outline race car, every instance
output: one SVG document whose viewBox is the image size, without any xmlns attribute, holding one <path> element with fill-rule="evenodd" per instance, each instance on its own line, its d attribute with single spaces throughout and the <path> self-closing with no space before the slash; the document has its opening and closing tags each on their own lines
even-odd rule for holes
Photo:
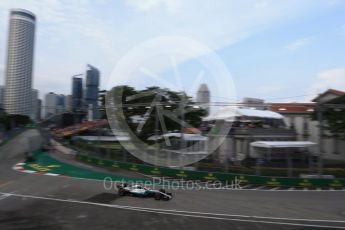
<svg viewBox="0 0 345 230">
<path fill-rule="evenodd" d="M 118 185 L 117 186 L 118 190 L 118 194 L 121 196 L 125 196 L 127 195 L 139 197 L 154 197 L 155 200 L 163 200 L 167 201 L 173 198 L 172 193 L 166 193 L 164 189 L 155 190 L 146 188 L 140 185 L 132 185 L 124 184 L 120 184 Z"/>
</svg>

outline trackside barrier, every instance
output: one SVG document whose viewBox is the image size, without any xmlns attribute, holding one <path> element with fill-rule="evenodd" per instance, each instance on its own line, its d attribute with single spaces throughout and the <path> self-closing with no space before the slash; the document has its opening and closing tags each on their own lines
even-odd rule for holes
<svg viewBox="0 0 345 230">
<path fill-rule="evenodd" d="M 274 187 L 281 186 L 290 186 L 307 188 L 310 187 L 325 187 L 340 188 L 345 187 L 345 178 L 330 179 L 316 178 L 309 179 L 297 178 L 277 177 L 261 176 L 238 174 L 232 173 L 210 172 L 202 171 L 182 170 L 165 167 L 159 167 L 147 165 L 117 161 L 113 161 L 82 155 L 78 152 L 77 158 L 83 161 L 108 167 L 122 169 L 153 175 L 157 175 L 157 177 L 166 177 L 181 178 L 189 180 L 212 181 L 231 182 L 236 178 L 244 184 L 249 184 L 270 186 Z"/>
</svg>

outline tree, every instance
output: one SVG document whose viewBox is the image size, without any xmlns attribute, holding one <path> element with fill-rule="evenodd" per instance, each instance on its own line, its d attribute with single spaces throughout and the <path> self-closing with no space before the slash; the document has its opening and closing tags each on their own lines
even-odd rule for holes
<svg viewBox="0 0 345 230">
<path fill-rule="evenodd" d="M 119 103 L 114 105 L 117 111 L 114 115 L 119 119 L 123 119 L 128 125 L 132 132 L 134 132 L 141 140 L 146 141 L 148 137 L 156 134 L 161 134 L 165 132 L 180 132 L 181 128 L 194 127 L 199 128 L 202 121 L 202 117 L 207 114 L 206 110 L 202 109 L 193 102 L 191 97 L 182 92 L 173 91 L 165 88 L 155 87 L 149 87 L 143 90 L 138 90 L 129 86 L 125 85 L 114 87 L 112 90 L 113 95 Z M 162 117 L 164 120 L 164 124 L 162 124 Z"/>
<path fill-rule="evenodd" d="M 321 105 L 321 109 L 323 107 L 322 111 L 322 115 L 324 122 L 325 120 L 324 128 L 334 135 L 344 139 L 345 137 L 345 95 L 340 97 L 339 97 L 329 101 L 326 103 Z M 314 114 L 314 119 L 316 119 L 318 114 Z"/>
<path fill-rule="evenodd" d="M 32 122 L 30 118 L 28 116 L 16 114 L 11 114 L 11 115 L 4 112 L 3 111 L 0 115 L 0 124 L 7 130 L 9 130 L 14 127 L 19 126 L 23 126 Z"/>
<path fill-rule="evenodd" d="M 105 96 L 107 91 L 106 90 L 102 90 L 98 93 L 100 93 L 100 99 L 99 97 L 100 106 L 99 110 L 101 118 L 102 119 L 106 119 L 106 111 L 104 107 L 105 107 L 106 96 Z"/>
</svg>

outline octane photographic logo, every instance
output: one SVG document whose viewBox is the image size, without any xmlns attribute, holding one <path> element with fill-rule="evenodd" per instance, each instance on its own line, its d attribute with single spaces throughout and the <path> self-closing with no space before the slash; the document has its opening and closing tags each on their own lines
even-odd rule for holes
<svg viewBox="0 0 345 230">
<path fill-rule="evenodd" d="M 118 61 L 107 83 L 106 112 L 110 127 L 120 143 L 128 152 L 143 161 L 157 166 L 182 167 L 199 161 L 215 151 L 221 144 L 231 128 L 231 121 L 216 120 L 212 124 L 212 128 L 200 134 L 186 133 L 185 130 L 200 130 L 200 127 L 194 127 L 186 117 L 188 113 L 199 108 L 211 108 L 211 114 L 219 109 L 219 104 L 212 102 L 212 98 L 229 100 L 236 100 L 236 90 L 230 72 L 217 54 L 211 49 L 199 42 L 189 38 L 173 36 L 164 36 L 148 40 L 134 47 Z M 211 102 L 203 103 L 191 103 L 191 96 L 195 97 L 198 88 L 201 83 L 207 83 L 211 90 Z M 126 96 L 124 88 L 118 86 L 127 86 L 144 89 L 151 88 L 135 95 Z M 154 127 L 152 131 L 152 136 L 145 140 L 140 137 L 144 128 L 149 124 Z M 172 101 L 167 95 L 167 89 L 177 92 L 178 98 Z M 141 108 L 142 114 L 130 117 L 132 108 Z M 175 122 L 180 129 L 170 130 L 167 126 L 168 122 Z M 153 100 L 143 103 L 135 103 L 140 99 L 149 97 Z M 193 75 L 188 71 L 194 69 Z M 188 67 L 182 65 L 189 65 Z"/>
</svg>

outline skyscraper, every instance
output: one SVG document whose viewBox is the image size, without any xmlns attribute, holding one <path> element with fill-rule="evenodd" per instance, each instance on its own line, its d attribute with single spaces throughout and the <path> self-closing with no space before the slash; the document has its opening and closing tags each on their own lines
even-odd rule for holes
<svg viewBox="0 0 345 230">
<path fill-rule="evenodd" d="M 197 92 L 196 102 L 200 104 L 200 106 L 206 110 L 209 115 L 210 112 L 209 104 L 210 102 L 210 92 L 207 85 L 205 84 L 201 84 Z"/>
<path fill-rule="evenodd" d="M 66 111 L 66 96 L 62 94 L 60 94 L 59 96 L 58 94 L 57 101 L 57 113 L 62 113 Z"/>
<path fill-rule="evenodd" d="M 99 119 L 100 115 L 99 114 L 98 106 L 99 92 L 99 83 L 100 73 L 98 69 L 90 65 L 87 65 L 88 69 L 86 73 L 85 91 L 85 95 L 84 99 L 85 99 L 84 103 L 86 108 L 90 108 L 91 106 L 92 111 L 92 115 L 93 119 Z"/>
<path fill-rule="evenodd" d="M 68 95 L 67 94 L 65 103 L 66 107 L 66 111 L 71 112 L 73 107 L 72 104 L 72 95 Z"/>
<path fill-rule="evenodd" d="M 72 108 L 73 112 L 80 111 L 82 108 L 83 90 L 82 83 L 82 78 L 81 78 L 74 76 L 72 79 Z"/>
<path fill-rule="evenodd" d="M 18 114 L 30 116 L 32 108 L 31 109 L 32 101 L 31 93 L 32 83 L 33 62 L 34 48 L 35 26 L 36 19 L 34 14 L 26 10 L 20 9 L 12 9 L 10 12 L 9 31 L 7 53 L 6 77 L 4 99 L 4 107 L 7 113 L 12 114 Z"/>
<path fill-rule="evenodd" d="M 46 94 L 45 99 L 45 118 L 49 118 L 51 116 L 56 114 L 57 113 L 58 95 L 52 92 Z"/>
</svg>

